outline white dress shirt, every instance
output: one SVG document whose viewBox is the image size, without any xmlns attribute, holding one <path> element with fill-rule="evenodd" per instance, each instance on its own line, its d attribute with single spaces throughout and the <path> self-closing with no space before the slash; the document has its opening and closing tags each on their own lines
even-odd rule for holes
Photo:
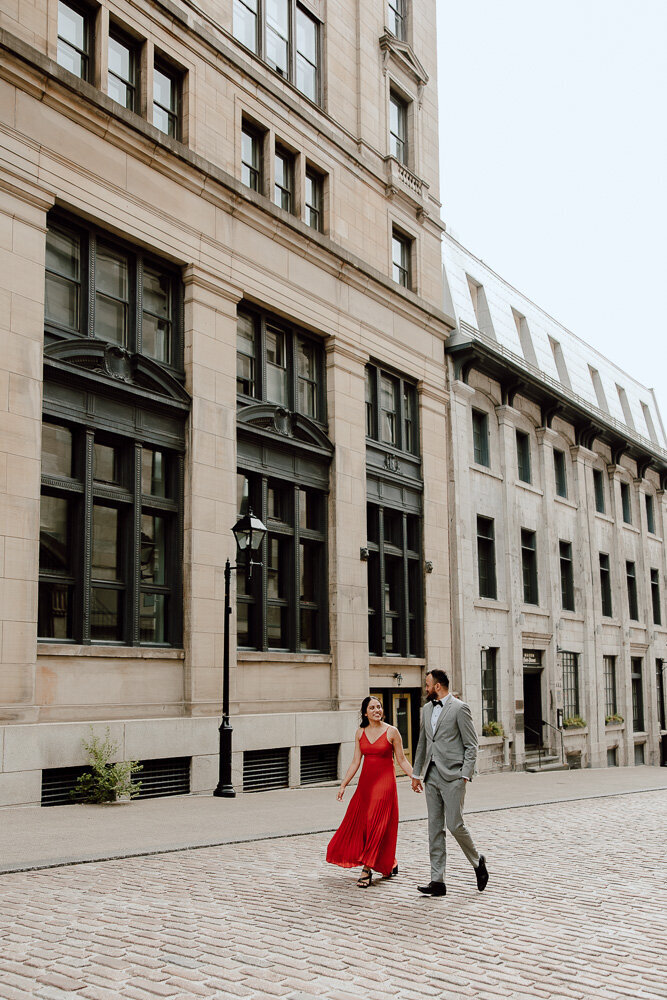
<svg viewBox="0 0 667 1000">
<path fill-rule="evenodd" d="M 451 691 L 442 700 L 442 705 L 434 705 L 431 718 L 431 726 L 433 731 L 435 731 L 439 718 L 445 706 L 452 697 Z"/>
</svg>

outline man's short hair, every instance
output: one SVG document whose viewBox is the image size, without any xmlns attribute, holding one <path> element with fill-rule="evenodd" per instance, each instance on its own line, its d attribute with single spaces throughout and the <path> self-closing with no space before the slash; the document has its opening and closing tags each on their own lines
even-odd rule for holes
<svg viewBox="0 0 667 1000">
<path fill-rule="evenodd" d="M 434 681 L 441 685 L 444 688 L 449 688 L 449 678 L 446 672 L 441 669 L 436 668 L 428 671 L 431 675 Z"/>
</svg>

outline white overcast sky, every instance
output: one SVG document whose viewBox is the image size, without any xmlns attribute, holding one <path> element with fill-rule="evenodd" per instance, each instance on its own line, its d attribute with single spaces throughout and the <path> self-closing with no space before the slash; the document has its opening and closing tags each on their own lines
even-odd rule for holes
<svg viewBox="0 0 667 1000">
<path fill-rule="evenodd" d="M 455 237 L 525 295 L 647 387 L 655 387 L 663 423 L 667 421 L 667 0 L 437 0 L 438 18 L 442 217 Z"/>
</svg>

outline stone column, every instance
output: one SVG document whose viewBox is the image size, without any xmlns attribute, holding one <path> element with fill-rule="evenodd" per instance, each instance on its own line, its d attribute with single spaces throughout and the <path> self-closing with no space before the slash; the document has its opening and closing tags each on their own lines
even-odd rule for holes
<svg viewBox="0 0 667 1000">
<path fill-rule="evenodd" d="M 474 719 L 481 719 L 481 673 L 478 668 L 480 652 L 475 637 L 476 630 L 472 598 L 477 593 L 475 579 L 476 539 L 476 511 L 471 508 L 470 445 L 470 406 L 476 390 L 461 380 L 452 380 L 450 384 L 451 464 L 456 476 L 448 500 L 448 508 L 443 511 L 451 527 L 451 537 L 449 565 L 450 579 L 448 598 L 451 612 L 451 655 L 452 675 L 451 682 L 454 689 L 460 691 L 464 700 L 470 704 Z M 435 565 L 435 573 L 443 572 L 445 568 Z M 428 476 L 425 468 L 424 479 L 428 485 Z"/>
<path fill-rule="evenodd" d="M 360 558 L 360 551 L 367 543 L 366 500 L 365 395 L 365 365 L 369 356 L 337 338 L 330 337 L 326 343 L 328 421 L 329 435 L 336 448 L 331 471 L 331 492 L 329 504 L 329 613 L 332 660 L 331 689 L 332 703 L 339 709 L 357 709 L 369 689 L 367 563 Z"/>
<path fill-rule="evenodd" d="M 632 721 L 632 706 L 630 632 L 630 626 L 626 580 L 625 554 L 621 541 L 621 535 L 623 522 L 619 480 L 621 472 L 626 471 L 620 466 L 611 463 L 607 468 L 610 486 L 611 514 L 614 523 L 613 536 L 613 550 L 610 556 L 612 579 L 612 597 L 614 616 L 621 624 L 618 661 L 617 662 L 617 698 L 619 710 L 625 720 L 623 739 L 625 759 L 620 761 L 621 764 L 634 765 L 634 745 Z"/>
<path fill-rule="evenodd" d="M 185 690 L 186 711 L 193 715 L 218 714 L 222 699 L 224 564 L 228 557 L 234 565 L 236 554 L 235 541 L 231 530 L 237 518 L 236 463 L 236 338 L 237 306 L 242 294 L 237 288 L 226 284 L 215 274 L 197 265 L 191 265 L 185 271 L 185 358 L 186 386 L 193 399 L 189 426 L 185 482 L 184 582 Z M 230 693 L 230 710 L 237 697 L 234 663 L 235 637 L 235 617 L 232 613 L 230 624 L 230 646 L 232 662 Z M 235 588 L 232 579 L 232 603 Z"/>
<path fill-rule="evenodd" d="M 579 674 L 585 717 L 588 723 L 591 767 L 606 767 L 605 704 L 605 690 L 602 654 L 599 649 L 598 640 L 601 630 L 601 605 L 596 599 L 596 581 L 599 575 L 598 549 L 594 545 L 597 535 L 595 528 L 595 502 L 592 469 L 596 456 L 594 452 L 581 446 L 570 447 L 578 508 L 577 517 L 577 536 L 573 541 L 574 580 L 579 582 L 582 605 L 580 609 L 588 626 L 584 629 L 584 647 L 583 665 L 586 669 Z"/>
<path fill-rule="evenodd" d="M 514 742 L 515 766 L 520 769 L 525 759 L 524 725 L 523 656 L 521 621 L 521 606 L 523 602 L 523 590 L 520 543 L 520 523 L 517 506 L 513 499 L 514 485 L 516 474 L 516 422 L 519 412 L 509 405 L 502 405 L 495 408 L 498 419 L 503 496 L 504 553 L 498 552 L 497 564 L 500 577 L 500 566 L 504 567 L 505 577 L 503 587 L 509 610 L 507 651 L 509 660 L 509 699 L 511 703 L 512 727 L 515 731 Z"/>
<path fill-rule="evenodd" d="M 0 722 L 36 722 L 35 690 L 38 590 L 43 335 L 44 325 L 44 286 L 46 214 L 54 201 L 47 192 L 14 177 L 0 192 Z"/>
</svg>

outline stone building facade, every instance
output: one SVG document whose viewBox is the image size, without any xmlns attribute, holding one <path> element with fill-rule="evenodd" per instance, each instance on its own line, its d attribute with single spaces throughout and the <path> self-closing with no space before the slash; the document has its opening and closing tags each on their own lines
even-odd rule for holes
<svg viewBox="0 0 667 1000">
<path fill-rule="evenodd" d="M 474 716 L 490 735 L 482 739 L 482 767 L 521 767 L 541 753 L 585 766 L 665 763 L 665 687 L 667 660 L 666 546 L 667 512 L 667 441 L 654 395 L 547 315 L 447 234 L 443 242 L 446 277 L 446 306 L 456 317 L 457 329 L 447 343 L 451 422 L 450 517 L 453 645 Z M 500 722 L 505 737 L 489 732 Z"/>
<path fill-rule="evenodd" d="M 416 717 L 423 664 L 450 661 L 445 377 L 442 346 L 454 323 L 442 310 L 435 5 L 337 0 L 117 0 L 45 0 L 43 4 L 5 3 L 0 14 L 0 163 L 2 342 L 0 361 L 0 804 L 35 803 L 85 761 L 81 738 L 108 728 L 124 757 L 139 758 L 174 786 L 206 791 L 215 785 L 221 688 L 223 567 L 236 554 L 231 528 L 248 499 L 269 528 L 259 573 L 238 575 L 237 613 L 232 616 L 231 712 L 234 719 L 234 781 L 239 790 L 271 773 L 293 784 L 336 772 L 338 752 L 347 756 L 360 701 L 370 688 L 383 692 L 407 737 Z M 372 649 L 369 656 L 369 573 L 375 601 Z"/>
<path fill-rule="evenodd" d="M 634 763 L 635 743 L 654 761 L 658 734 L 656 675 L 648 664 L 664 654 L 664 632 L 645 618 L 655 570 L 664 595 L 664 434 L 651 397 L 619 373 L 640 436 L 618 417 L 580 416 L 581 390 L 566 393 L 547 364 L 519 361 L 485 325 L 496 303 L 460 280 L 463 267 L 491 286 L 446 243 L 447 279 L 443 276 L 438 167 L 435 1 L 379 0 L 45 0 L 39 5 L 8 0 L 0 18 L 0 805 L 63 801 L 86 757 L 81 740 L 108 729 L 122 757 L 142 760 L 147 794 L 214 788 L 222 688 L 224 564 L 237 559 L 231 528 L 249 503 L 269 528 L 256 569 L 233 574 L 231 709 L 234 732 L 233 781 L 238 790 L 333 779 L 349 756 L 360 702 L 369 690 L 380 695 L 411 752 L 416 734 L 424 667 L 445 666 L 481 722 L 501 721 L 512 740 L 485 743 L 482 767 L 523 766 L 527 717 L 522 650 L 532 650 L 543 709 L 551 722 L 562 698 L 557 645 L 580 658 L 579 705 L 588 729 L 566 739 L 597 764 L 615 739 L 618 763 Z M 591 539 L 610 556 L 617 620 L 599 617 L 592 569 L 577 574 L 575 611 L 559 614 L 552 535 L 539 536 L 540 604 L 525 609 L 518 600 L 517 528 L 536 534 L 548 505 L 558 512 L 558 533 L 581 563 Z M 647 733 L 606 729 L 591 705 L 602 655 L 616 657 L 619 713 L 627 717 L 636 681 L 622 671 L 640 658 Z M 507 558 L 496 599 L 476 599 L 475 514 L 495 523 Z M 518 488 L 508 476 L 516 426 L 524 430 L 539 479 Z M 635 564 L 641 622 L 623 616 L 618 571 L 622 561 Z M 487 413 L 491 466 L 470 462 L 472 409 Z M 560 441 L 570 493 L 557 500 L 543 468 Z M 597 517 L 581 492 L 598 465 L 605 474 L 606 513 Z M 496 702 L 479 670 L 482 646 L 495 650 Z M 615 511 L 627 484 L 636 522 L 624 529 Z M 655 528 L 638 521 L 651 494 Z M 597 614 L 594 639 L 585 626 Z"/>
</svg>

